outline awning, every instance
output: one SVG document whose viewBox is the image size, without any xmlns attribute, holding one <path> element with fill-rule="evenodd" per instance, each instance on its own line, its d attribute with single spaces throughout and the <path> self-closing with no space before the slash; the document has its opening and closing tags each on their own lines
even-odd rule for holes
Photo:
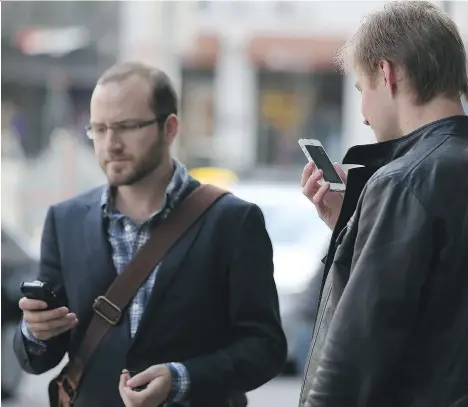
<svg viewBox="0 0 468 407">
<path fill-rule="evenodd" d="M 7 41 L 2 39 L 2 81 L 9 82 L 19 82 L 23 84 L 30 84 L 44 86 L 49 80 L 49 76 L 51 69 L 58 68 L 64 71 L 67 77 L 74 86 L 94 87 L 96 81 L 103 72 L 106 69 L 115 63 L 115 58 L 106 54 L 100 52 L 95 46 L 91 45 L 71 52 L 61 57 L 53 57 L 49 55 L 28 55 L 15 48 Z"/>
<path fill-rule="evenodd" d="M 262 36 L 257 36 L 252 39 L 249 49 L 250 56 L 256 65 L 262 68 L 275 71 L 298 71 L 327 70 L 334 69 L 334 59 L 337 51 L 344 41 L 342 38 L 313 36 L 309 37 Z"/>
<path fill-rule="evenodd" d="M 219 39 L 214 35 L 201 34 L 193 42 L 193 44 L 188 51 L 186 51 L 182 57 L 183 65 L 190 68 L 215 68 L 217 62 L 220 45 Z"/>
</svg>

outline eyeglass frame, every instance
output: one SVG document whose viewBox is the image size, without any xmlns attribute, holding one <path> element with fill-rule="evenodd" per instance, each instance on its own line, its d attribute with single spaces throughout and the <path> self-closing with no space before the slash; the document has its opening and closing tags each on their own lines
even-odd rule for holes
<svg viewBox="0 0 468 407">
<path fill-rule="evenodd" d="M 123 130 L 129 131 L 133 131 L 141 129 L 159 123 L 163 122 L 167 119 L 170 114 L 162 114 L 151 120 L 144 121 L 136 119 L 128 119 L 124 121 L 108 126 L 103 125 L 107 133 L 108 130 L 111 129 L 117 134 L 121 133 Z M 90 124 L 85 127 L 85 133 L 87 137 L 91 140 L 96 140 L 92 133 L 92 125 Z M 126 123 L 132 123 L 132 126 L 130 128 L 122 129 L 117 129 L 122 126 Z"/>
</svg>

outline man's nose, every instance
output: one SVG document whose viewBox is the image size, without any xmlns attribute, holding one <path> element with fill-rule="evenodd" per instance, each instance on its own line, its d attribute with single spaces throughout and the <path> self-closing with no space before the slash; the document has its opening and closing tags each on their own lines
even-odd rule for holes
<svg viewBox="0 0 468 407">
<path fill-rule="evenodd" d="M 369 126 L 370 124 L 368 120 L 366 119 L 364 119 L 363 122 L 366 126 Z"/>
<path fill-rule="evenodd" d="M 106 147 L 115 147 L 119 148 L 119 147 L 123 146 L 122 140 L 114 129 L 109 127 L 106 131 L 105 140 Z"/>
</svg>

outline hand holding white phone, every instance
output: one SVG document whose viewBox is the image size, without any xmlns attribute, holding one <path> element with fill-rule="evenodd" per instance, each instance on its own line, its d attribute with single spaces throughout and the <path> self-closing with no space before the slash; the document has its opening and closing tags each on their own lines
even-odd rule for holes
<svg viewBox="0 0 468 407">
<path fill-rule="evenodd" d="M 309 161 L 305 167 L 302 176 L 301 184 L 303 188 L 303 193 L 315 206 L 320 217 L 332 231 L 334 229 L 342 206 L 343 198 L 342 194 L 345 189 L 346 178 L 346 174 L 338 164 L 333 165 L 327 155 L 320 142 L 316 140 L 310 140 L 300 139 L 299 143 Z M 322 163 L 322 168 L 315 162 L 316 161 Z M 315 151 L 315 147 L 321 149 L 319 152 Z M 324 167 L 327 171 L 327 175 L 325 175 Z M 331 188 L 332 184 L 334 188 L 334 193 Z M 331 180 L 340 182 L 329 182 Z M 324 184 L 323 179 L 326 181 Z"/>
<path fill-rule="evenodd" d="M 300 139 L 298 143 L 309 161 L 314 163 L 317 169 L 321 170 L 323 173 L 323 180 L 330 183 L 330 191 L 339 192 L 344 192 L 346 187 L 343 180 L 333 165 L 324 148 L 320 141 L 312 139 Z"/>
</svg>

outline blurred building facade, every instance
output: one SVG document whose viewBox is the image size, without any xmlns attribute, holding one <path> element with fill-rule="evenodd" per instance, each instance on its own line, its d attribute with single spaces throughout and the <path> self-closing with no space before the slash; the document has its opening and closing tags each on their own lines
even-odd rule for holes
<svg viewBox="0 0 468 407">
<path fill-rule="evenodd" d="M 33 157 L 49 146 L 50 135 L 55 127 L 77 127 L 81 125 L 89 109 L 89 98 L 97 77 L 102 70 L 116 61 L 115 53 L 118 45 L 118 5 L 113 2 L 62 2 L 48 1 L 42 2 L 30 1 L 20 2 L 8 1 L 2 3 L 2 104 L 9 103 L 15 110 L 15 117 L 22 122 L 20 140 L 28 157 Z"/>
<path fill-rule="evenodd" d="M 94 160 L 93 152 L 83 130 L 89 119 L 89 100 L 97 78 L 103 70 L 115 62 L 119 43 L 119 8 L 116 2 L 42 2 L 30 1 L 22 2 L 8 1 L 2 3 L 2 79 L 2 220 L 34 238 L 39 238 L 45 213 L 49 205 L 69 197 L 104 180 Z"/>
<path fill-rule="evenodd" d="M 9 1 L 2 4 L 2 119 L 2 142 L 7 136 L 14 139 L 2 153 L 3 164 L 18 175 L 2 183 L 2 196 L 9 196 L 8 207 L 23 224 L 32 222 L 26 214 L 37 213 L 34 230 L 38 227 L 48 205 L 102 181 L 102 175 L 96 164 L 93 168 L 91 143 L 85 138 L 83 130 L 89 119 L 89 99 L 96 80 L 105 69 L 117 61 L 142 60 L 168 71 L 181 97 L 182 130 L 175 146 L 175 154 L 189 166 L 216 165 L 247 174 L 260 169 L 287 171 L 292 168 L 295 177 L 306 160 L 297 144 L 298 138 L 319 138 L 334 161 L 339 160 L 350 145 L 373 142 L 372 131 L 362 124 L 359 95 L 354 86 L 354 78 L 337 73 L 334 63 L 335 52 L 357 26 L 365 13 L 384 6 L 385 1 L 159 1 L 19 2 Z M 465 41 L 468 42 L 468 2 L 439 2 L 448 10 L 459 26 Z M 68 141 L 54 140 L 53 134 Z"/>
<path fill-rule="evenodd" d="M 197 1 L 193 2 L 164 2 L 126 3 L 121 10 L 122 22 L 121 38 L 125 39 L 120 59 L 143 59 L 165 68 L 175 80 L 182 95 L 183 128 L 178 143 L 177 154 L 190 165 L 205 164 L 223 165 L 242 173 L 263 167 L 289 168 L 303 165 L 305 159 L 297 146 L 297 140 L 303 137 L 320 139 L 333 159 L 340 160 L 345 150 L 351 145 L 373 142 L 372 132 L 362 124 L 359 93 L 354 89 L 354 79 L 348 76 L 342 77 L 336 70 L 333 62 L 336 50 L 358 25 L 365 13 L 384 6 L 384 1 L 325 2 L 321 1 L 270 1 L 266 2 L 228 1 Z M 468 41 L 468 2 L 435 2 L 448 10 L 459 26 L 465 41 Z"/>
<path fill-rule="evenodd" d="M 358 96 L 354 90 L 352 78 L 343 77 L 336 71 L 333 61 L 336 50 L 357 26 L 365 13 L 385 5 L 384 1 L 365 2 L 291 1 L 205 1 L 175 2 L 167 1 L 107 2 L 94 1 L 90 2 L 4 2 L 2 17 L 3 73 L 2 77 L 3 99 L 26 107 L 29 126 L 24 130 L 29 141 L 25 150 L 35 152 L 47 144 L 50 130 L 65 121 L 71 121 L 79 126 L 85 122 L 90 93 L 99 74 L 116 60 L 137 59 L 152 63 L 168 71 L 182 96 L 183 129 L 175 151 L 190 164 L 205 163 L 222 164 L 238 171 L 245 171 L 257 167 L 301 165 L 304 161 L 296 141 L 303 136 L 320 138 L 333 159 L 340 159 L 345 148 L 352 144 L 371 141 L 372 133 L 361 125 Z M 468 35 L 468 3 L 459 2 L 438 2 L 450 10 L 466 39 Z"/>
</svg>

